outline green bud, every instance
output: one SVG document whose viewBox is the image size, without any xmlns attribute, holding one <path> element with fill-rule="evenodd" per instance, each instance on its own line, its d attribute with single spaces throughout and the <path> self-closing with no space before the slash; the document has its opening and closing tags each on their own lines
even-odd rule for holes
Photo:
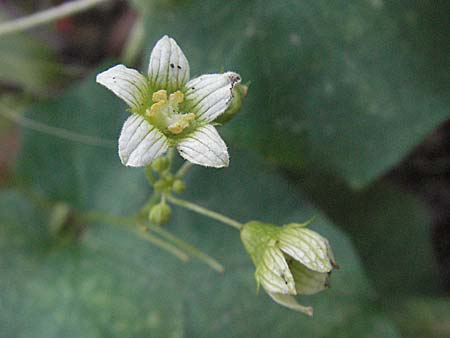
<svg viewBox="0 0 450 338">
<path fill-rule="evenodd" d="M 154 189 L 159 192 L 163 192 L 166 188 L 167 187 L 167 183 L 163 180 L 158 180 L 154 185 Z"/>
<path fill-rule="evenodd" d="M 67 203 L 59 202 L 54 205 L 49 216 L 48 224 L 50 232 L 55 235 L 61 232 L 68 222 L 71 215 L 71 208 Z"/>
<path fill-rule="evenodd" d="M 161 173 L 168 169 L 169 165 L 169 161 L 167 157 L 164 156 L 156 158 L 152 163 L 151 166 L 154 171 Z"/>
<path fill-rule="evenodd" d="M 149 216 L 149 221 L 156 225 L 161 225 L 165 224 L 169 222 L 171 217 L 171 210 L 170 206 L 164 203 L 160 203 L 155 205 L 150 209 Z"/>
<path fill-rule="evenodd" d="M 173 184 L 172 188 L 174 192 L 179 193 L 180 193 L 184 192 L 186 188 L 186 184 L 181 180 L 180 179 L 176 179 L 173 183 Z"/>
<path fill-rule="evenodd" d="M 241 239 L 256 268 L 255 277 L 259 288 L 260 284 L 273 300 L 286 307 L 312 315 L 312 308 L 299 305 L 293 295 L 310 295 L 329 287 L 329 276 L 332 270 L 337 267 L 328 240 L 312 230 L 307 229 L 307 223 L 300 224 L 292 223 L 279 227 L 275 225 L 252 221 L 243 226 L 241 232 Z"/>
<path fill-rule="evenodd" d="M 243 102 L 247 95 L 248 91 L 248 85 L 238 84 L 233 87 L 233 96 L 232 101 L 228 108 L 226 109 L 224 113 L 219 116 L 214 122 L 218 123 L 223 124 L 227 122 L 233 118 L 240 110 L 242 106 Z"/>
<path fill-rule="evenodd" d="M 174 176 L 166 173 L 166 174 L 161 177 L 154 185 L 155 190 L 162 193 L 163 192 L 169 193 L 171 191 L 174 181 Z"/>
</svg>

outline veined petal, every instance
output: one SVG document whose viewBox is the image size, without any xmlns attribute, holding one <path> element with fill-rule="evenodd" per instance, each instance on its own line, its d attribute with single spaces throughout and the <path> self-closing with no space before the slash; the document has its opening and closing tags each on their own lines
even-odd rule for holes
<svg viewBox="0 0 450 338">
<path fill-rule="evenodd" d="M 141 116 L 137 114 L 133 114 L 124 123 L 119 140 L 119 155 L 123 164 L 127 166 L 138 167 L 146 166 L 158 157 L 164 154 L 167 150 L 169 145 L 166 136 L 150 124 Z"/>
<path fill-rule="evenodd" d="M 314 315 L 313 314 L 313 308 L 308 306 L 308 307 L 300 305 L 293 296 L 289 295 L 282 294 L 276 293 L 272 293 L 268 292 L 269 296 L 277 303 L 284 306 L 289 308 L 306 314 L 310 316 Z"/>
<path fill-rule="evenodd" d="M 317 272 L 309 269 L 302 264 L 296 261 L 289 264 L 290 270 L 294 278 L 296 290 L 298 294 L 307 295 L 314 294 L 323 290 L 329 287 L 329 279 L 330 273 L 326 272 Z"/>
<path fill-rule="evenodd" d="M 175 40 L 166 35 L 157 42 L 151 53 L 148 72 L 148 76 L 150 80 L 151 85 L 154 90 L 165 89 L 170 93 L 182 88 L 189 79 L 190 75 L 190 70 L 188 61 L 181 49 L 178 45 Z"/>
<path fill-rule="evenodd" d="M 333 259 L 329 254 L 331 251 L 327 239 L 326 239 L 314 231 L 294 225 L 295 226 L 288 225 L 283 228 L 279 236 L 279 247 L 284 252 L 313 271 L 322 272 L 330 272 L 333 267 Z"/>
<path fill-rule="evenodd" d="M 212 167 L 219 168 L 229 166 L 229 157 L 226 145 L 214 127 L 210 125 L 207 125 L 199 128 L 187 137 L 178 143 L 177 148 L 181 156 L 192 163 L 208 167 Z"/>
<path fill-rule="evenodd" d="M 257 280 L 264 288 L 268 292 L 272 292 L 286 294 L 296 294 L 295 284 L 294 279 L 289 269 L 289 267 L 283 254 L 277 247 L 271 246 L 267 246 L 261 260 L 257 266 L 255 276 Z"/>
<path fill-rule="evenodd" d="M 137 110 L 143 104 L 148 91 L 148 87 L 147 82 L 144 76 L 134 69 L 128 68 L 123 65 L 117 65 L 97 75 L 96 81 L 110 90 L 120 98 L 126 102 L 133 110 Z"/>
<path fill-rule="evenodd" d="M 229 72 L 222 74 L 207 74 L 190 80 L 186 85 L 186 110 L 190 112 L 195 113 L 198 118 L 209 122 L 214 120 L 226 110 L 231 103 L 233 95 L 232 92 L 234 85 L 240 82 L 240 76 L 233 72 Z"/>
</svg>

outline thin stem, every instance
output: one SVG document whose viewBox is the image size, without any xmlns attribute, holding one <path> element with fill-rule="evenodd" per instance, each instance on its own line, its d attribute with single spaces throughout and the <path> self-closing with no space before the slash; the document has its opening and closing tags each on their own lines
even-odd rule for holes
<svg viewBox="0 0 450 338">
<path fill-rule="evenodd" d="M 151 165 L 147 165 L 145 168 L 145 174 L 147 179 L 151 185 L 154 185 L 156 183 L 156 179 L 153 175 Z"/>
<path fill-rule="evenodd" d="M 177 178 L 182 178 L 190 169 L 190 168 L 194 165 L 190 162 L 187 161 L 183 163 L 183 164 L 178 170 L 175 176 Z"/>
<path fill-rule="evenodd" d="M 75 0 L 68 3 L 65 3 L 54 7 L 31 15 L 6 22 L 0 25 L 0 36 L 9 34 L 19 32 L 63 18 L 83 11 L 102 3 L 111 0 Z"/>
<path fill-rule="evenodd" d="M 169 164 L 167 170 L 169 172 L 171 172 L 172 165 L 175 153 L 174 149 L 173 148 L 169 148 L 167 155 L 168 161 L 169 159 Z"/>
<path fill-rule="evenodd" d="M 242 228 L 243 224 L 226 216 L 216 212 L 210 210 L 198 205 L 191 202 L 187 201 L 168 195 L 167 197 L 168 201 L 174 204 L 184 208 L 198 213 L 202 215 L 219 221 L 223 223 L 233 227 L 239 230 Z"/>
<path fill-rule="evenodd" d="M 163 249 L 169 252 L 174 255 L 181 260 L 185 262 L 189 260 L 189 256 L 183 252 L 173 245 L 164 241 L 148 232 L 148 228 L 144 226 L 141 227 L 141 231 L 136 227 L 137 223 L 134 218 L 124 217 L 113 215 L 105 214 L 97 212 L 89 212 L 81 214 L 81 219 L 85 221 L 98 222 L 103 222 L 121 227 L 125 225 L 142 238 Z"/>
<path fill-rule="evenodd" d="M 223 266 L 217 261 L 213 258 L 203 252 L 195 247 L 183 241 L 174 235 L 160 227 L 159 226 L 149 225 L 150 230 L 151 230 L 158 234 L 165 239 L 172 242 L 179 247 L 185 251 L 191 254 L 208 265 L 212 268 L 220 273 L 224 272 Z"/>
<path fill-rule="evenodd" d="M 8 112 L 6 111 L 0 110 L 0 115 L 10 120 L 15 122 L 21 126 L 25 128 L 29 129 L 66 140 L 83 144 L 94 146 L 109 148 L 115 148 L 115 141 L 105 139 L 78 133 L 62 128 L 50 126 L 30 119 L 22 116 L 12 111 Z M 8 108 L 0 105 L 0 109 L 6 109 Z"/>
</svg>

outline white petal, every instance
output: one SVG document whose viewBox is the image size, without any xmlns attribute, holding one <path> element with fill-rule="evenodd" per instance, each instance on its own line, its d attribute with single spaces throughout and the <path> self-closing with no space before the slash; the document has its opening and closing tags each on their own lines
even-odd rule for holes
<svg viewBox="0 0 450 338">
<path fill-rule="evenodd" d="M 165 135 L 150 124 L 141 116 L 137 114 L 133 114 L 124 123 L 119 140 L 119 155 L 123 164 L 127 166 L 138 167 L 145 166 L 149 164 L 158 157 L 164 154 L 168 148 L 168 141 Z"/>
<path fill-rule="evenodd" d="M 190 135 L 178 143 L 177 148 L 181 156 L 192 163 L 208 167 L 215 167 L 217 168 L 229 166 L 229 157 L 226 145 L 214 127 L 210 125 L 207 125 L 199 128 Z"/>
<path fill-rule="evenodd" d="M 165 89 L 170 93 L 182 88 L 187 81 L 189 80 L 190 74 L 189 64 L 183 52 L 174 39 L 164 35 L 156 44 L 151 53 L 148 72 L 148 76 L 150 80 L 151 85 L 154 90 Z"/>
<path fill-rule="evenodd" d="M 191 80 L 186 85 L 186 110 L 194 113 L 200 118 L 206 121 L 213 121 L 227 109 L 232 100 L 232 90 L 235 84 L 240 83 L 240 76 L 237 74 L 232 72 L 228 72 L 223 74 L 207 74 Z"/>
<path fill-rule="evenodd" d="M 258 265 L 255 274 L 257 280 L 264 288 L 268 292 L 272 292 L 286 294 L 296 294 L 295 284 L 294 279 L 284 256 L 282 252 L 277 247 L 268 246 L 265 250 L 261 261 Z"/>
<path fill-rule="evenodd" d="M 137 71 L 133 69 L 128 68 L 123 65 L 117 65 L 97 75 L 96 81 L 110 90 L 120 98 L 126 102 L 132 109 L 136 110 L 143 104 L 148 91 L 147 81 L 144 76 Z"/>
<path fill-rule="evenodd" d="M 311 307 L 306 307 L 299 304 L 293 296 L 289 295 L 282 294 L 276 293 L 272 293 L 268 292 L 269 296 L 276 302 L 279 304 L 294 310 L 304 313 L 310 316 L 314 315 L 313 314 L 313 308 Z"/>
<path fill-rule="evenodd" d="M 330 251 L 328 241 L 324 237 L 313 231 L 308 229 L 296 226 L 285 226 L 279 236 L 280 249 L 287 254 L 313 271 L 322 272 L 330 272 L 333 268 L 333 260 L 329 253 Z"/>
<path fill-rule="evenodd" d="M 298 294 L 307 295 L 311 295 L 321 291 L 329 287 L 329 283 L 330 273 L 326 272 L 317 272 L 309 269 L 302 264 L 296 261 L 295 261 L 290 264 L 290 270 L 294 278 L 296 290 Z"/>
</svg>

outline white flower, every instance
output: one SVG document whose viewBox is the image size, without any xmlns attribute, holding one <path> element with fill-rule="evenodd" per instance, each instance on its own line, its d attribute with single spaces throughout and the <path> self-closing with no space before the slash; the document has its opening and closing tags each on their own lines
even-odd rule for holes
<svg viewBox="0 0 450 338">
<path fill-rule="evenodd" d="M 245 224 L 241 230 L 241 239 L 245 247 L 256 267 L 255 277 L 259 288 L 260 283 L 268 294 L 275 302 L 292 309 L 312 315 L 314 309 L 298 304 L 293 295 L 310 295 L 322 291 L 329 286 L 329 276 L 332 270 L 338 267 L 336 263 L 328 240 L 317 233 L 306 228 L 308 223 L 299 224 L 293 223 L 279 227 L 275 225 L 253 221 Z"/>
<path fill-rule="evenodd" d="M 169 147 L 176 147 L 182 157 L 195 164 L 217 168 L 229 166 L 229 157 L 226 145 L 215 128 L 211 123 L 227 109 L 232 100 L 232 89 L 240 80 L 240 76 L 232 71 L 221 74 L 206 74 L 190 80 L 189 64 L 181 49 L 172 38 L 165 36 L 156 43 L 151 53 L 147 78 L 138 72 L 123 65 L 117 65 L 97 75 L 97 82 L 106 87 L 127 103 L 131 115 L 125 122 L 119 138 L 119 155 L 124 165 L 136 167 L 146 166 L 167 151 Z"/>
</svg>

